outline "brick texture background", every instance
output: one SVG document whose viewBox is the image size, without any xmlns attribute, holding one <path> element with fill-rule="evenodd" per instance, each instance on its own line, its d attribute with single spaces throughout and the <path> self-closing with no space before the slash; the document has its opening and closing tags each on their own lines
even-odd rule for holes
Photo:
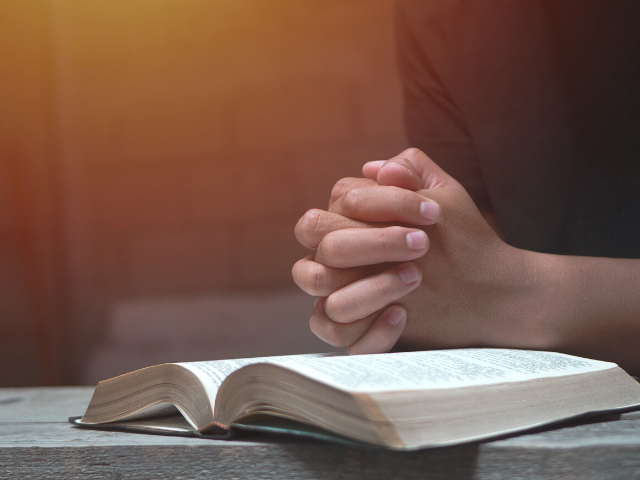
<svg viewBox="0 0 640 480">
<path fill-rule="evenodd" d="M 64 287 L 62 313 L 68 324 L 62 345 L 68 356 L 63 377 L 68 382 L 95 381 L 83 366 L 109 334 L 110 313 L 116 304 L 137 298 L 194 297 L 235 292 L 276 292 L 294 288 L 290 273 L 293 262 L 307 253 L 296 243 L 292 230 L 298 218 L 310 207 L 325 207 L 333 182 L 346 175 L 359 175 L 364 161 L 390 157 L 405 147 L 401 116 L 401 98 L 394 57 L 393 0 L 219 0 L 118 0 L 102 2 L 28 0 L 19 7 L 2 6 L 0 14 L 15 31 L 0 31 L 6 61 L 20 59 L 11 89 L 27 92 L 24 99 L 2 111 L 2 142 L 12 138 L 38 152 L 28 153 L 34 161 L 59 166 L 59 175 L 52 175 L 44 191 L 60 192 L 61 214 L 53 219 L 61 225 L 63 270 L 52 270 Z M 0 295 L 9 313 L 2 320 L 4 339 L 18 338 L 32 346 L 19 355 L 35 359 L 33 334 L 16 332 L 20 325 L 32 324 L 24 287 L 11 280 L 24 269 L 6 232 L 0 245 Z M 12 231 L 15 208 L 5 196 L 7 180 L 0 175 L 0 232 Z M 23 129 L 10 135 L 11 116 L 26 108 L 41 112 L 25 119 Z M 31 136 L 34 126 L 44 140 L 36 147 Z M 42 188 L 37 175 L 28 184 L 32 192 Z M 56 233 L 42 237 L 45 246 L 56 243 Z M 30 50 L 10 37 L 32 39 Z M 36 368 L 27 383 L 40 382 Z M 11 376 L 0 377 L 0 383 L 15 383 Z M 36 10 L 37 20 L 28 19 Z"/>
</svg>

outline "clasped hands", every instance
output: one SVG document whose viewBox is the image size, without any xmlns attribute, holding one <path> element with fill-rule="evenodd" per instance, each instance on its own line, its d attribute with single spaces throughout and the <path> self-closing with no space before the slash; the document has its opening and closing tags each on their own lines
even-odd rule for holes
<svg viewBox="0 0 640 480">
<path fill-rule="evenodd" d="M 532 270 L 527 252 L 511 247 L 502 241 L 487 223 L 464 188 L 418 149 L 408 149 L 390 160 L 370 162 L 363 167 L 364 178 L 345 178 L 336 183 L 332 191 L 328 210 L 312 209 L 301 218 L 294 229 L 298 242 L 315 252 L 299 261 L 293 267 L 293 279 L 303 291 L 317 298 L 310 320 L 311 331 L 322 340 L 334 346 L 347 348 L 349 354 L 383 353 L 395 349 L 452 348 L 474 346 L 536 347 L 548 343 L 547 333 L 530 313 L 536 297 L 536 286 L 530 282 Z"/>
</svg>

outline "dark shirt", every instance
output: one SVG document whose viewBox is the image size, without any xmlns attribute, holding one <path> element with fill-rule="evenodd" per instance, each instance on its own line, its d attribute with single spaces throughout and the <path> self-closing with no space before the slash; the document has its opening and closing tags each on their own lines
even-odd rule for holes
<svg viewBox="0 0 640 480">
<path fill-rule="evenodd" d="M 640 0 L 399 0 L 397 11 L 397 29 L 399 64 L 404 87 L 406 128 L 411 145 L 421 149 L 465 186 L 481 210 L 494 210 L 508 243 L 520 248 L 549 253 L 630 258 L 640 258 Z"/>
</svg>

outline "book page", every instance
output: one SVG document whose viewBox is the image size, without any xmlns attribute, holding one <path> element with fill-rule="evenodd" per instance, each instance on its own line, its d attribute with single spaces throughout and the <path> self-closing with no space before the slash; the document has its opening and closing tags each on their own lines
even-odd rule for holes
<svg viewBox="0 0 640 480">
<path fill-rule="evenodd" d="M 193 372 L 202 381 L 213 406 L 218 389 L 227 376 L 239 369 L 245 366 L 257 363 L 265 363 L 288 364 L 294 359 L 306 360 L 324 358 L 331 356 L 343 356 L 339 353 L 319 353 L 317 354 L 308 354 L 284 356 L 247 358 L 211 361 L 180 363 L 177 364 Z"/>
<path fill-rule="evenodd" d="M 617 367 L 612 363 L 591 360 L 558 353 L 507 349 L 479 348 L 417 352 L 406 352 L 386 354 L 318 358 L 294 356 L 279 364 L 322 382 L 348 391 L 359 392 L 393 391 L 398 390 L 456 388 L 468 386 L 519 381 L 540 378 L 576 374 Z"/>
</svg>

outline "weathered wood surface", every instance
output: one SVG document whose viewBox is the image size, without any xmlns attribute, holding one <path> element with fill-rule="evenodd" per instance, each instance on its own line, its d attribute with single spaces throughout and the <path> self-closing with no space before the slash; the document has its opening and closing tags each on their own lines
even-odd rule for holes
<svg viewBox="0 0 640 480">
<path fill-rule="evenodd" d="M 447 479 L 535 480 L 540 479 L 640 479 L 640 412 L 603 417 L 597 422 L 581 423 L 495 441 L 463 446 L 407 453 L 360 449 L 318 442 L 260 436 L 244 441 L 215 441 L 175 437 L 81 430 L 66 423 L 67 417 L 84 413 L 92 388 L 33 389 L 0 389 L 0 479 L 11 478 L 57 479 L 62 478 L 95 479 L 178 479 L 182 478 L 249 479 Z"/>
</svg>

